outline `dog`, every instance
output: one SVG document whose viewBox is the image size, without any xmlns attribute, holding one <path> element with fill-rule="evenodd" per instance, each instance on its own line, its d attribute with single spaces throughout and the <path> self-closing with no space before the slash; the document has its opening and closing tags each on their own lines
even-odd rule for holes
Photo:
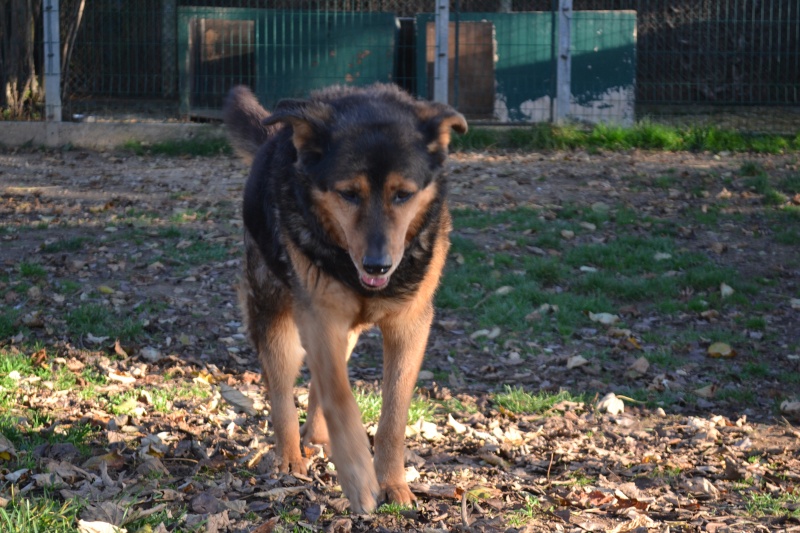
<svg viewBox="0 0 800 533">
<path fill-rule="evenodd" d="M 238 294 L 248 330 L 266 379 L 280 472 L 307 474 L 307 463 L 301 452 L 301 442 L 328 445 L 343 490 L 354 513 L 370 513 L 382 499 L 407 505 L 416 500 L 404 479 L 404 437 L 410 402 L 425 350 L 433 315 L 433 298 L 448 255 L 451 220 L 446 201 L 446 182 L 443 171 L 453 130 L 464 134 L 468 126 L 464 117 L 448 105 L 416 100 L 395 85 L 376 84 L 360 88 L 337 86 L 313 92 L 308 99 L 282 99 L 270 113 L 263 108 L 250 90 L 242 86 L 231 89 L 222 113 L 236 152 L 252 163 L 243 198 L 244 244 L 244 270 Z M 348 377 L 347 361 L 361 332 L 376 324 L 384 336 L 383 403 L 374 445 L 374 461 Z M 311 373 L 307 419 L 300 429 L 292 389 L 304 357 Z"/>
</svg>

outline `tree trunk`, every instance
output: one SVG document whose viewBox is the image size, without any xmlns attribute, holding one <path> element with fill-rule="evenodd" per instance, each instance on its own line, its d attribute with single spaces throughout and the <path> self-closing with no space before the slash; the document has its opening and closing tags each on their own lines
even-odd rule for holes
<svg viewBox="0 0 800 533">
<path fill-rule="evenodd" d="M 3 107 L 3 118 L 14 119 L 33 116 L 37 104 L 41 103 L 43 94 L 36 72 L 35 52 L 36 24 L 41 8 L 41 0 L 0 0 L 0 84 L 2 88 L 0 103 Z"/>
<path fill-rule="evenodd" d="M 82 21 L 85 8 L 86 0 L 68 0 L 61 3 L 61 9 L 62 49 L 61 63 L 62 83 L 62 100 L 66 100 L 69 93 L 69 87 L 71 80 L 69 73 L 71 59 L 78 32 Z"/>
</svg>

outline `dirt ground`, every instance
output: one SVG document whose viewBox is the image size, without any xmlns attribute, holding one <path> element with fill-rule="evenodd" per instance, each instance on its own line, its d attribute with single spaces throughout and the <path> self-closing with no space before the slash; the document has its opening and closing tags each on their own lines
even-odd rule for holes
<svg viewBox="0 0 800 533">
<path fill-rule="evenodd" d="M 279 476 L 271 470 L 269 406 L 262 395 L 258 365 L 242 331 L 234 289 L 241 263 L 239 202 L 247 170 L 235 157 L 201 158 L 140 157 L 120 152 L 0 150 L 0 295 L 14 325 L 0 342 L 3 353 L 35 356 L 44 347 L 51 364 L 74 372 L 78 389 L 87 387 L 87 367 L 107 377 L 97 388 L 101 398 L 183 384 L 204 387 L 211 393 L 199 399 L 173 398 L 163 410 L 143 393 L 135 399 L 141 410 L 115 416 L 106 401 L 31 384 L 30 393 L 19 395 L 19 408 L 47 412 L 62 426 L 90 421 L 101 429 L 92 436 L 93 459 L 76 459 L 72 451 L 45 449 L 29 473 L 0 483 L 0 497 L 11 498 L 12 489 L 35 499 L 46 487 L 36 474 L 58 472 L 60 498 L 86 498 L 86 518 L 111 521 L 124 503 L 129 520 L 163 515 L 160 531 L 256 532 L 305 530 L 356 531 L 800 531 L 800 417 L 790 403 L 800 401 L 800 245 L 776 243 L 774 234 L 788 230 L 766 212 L 762 196 L 753 192 L 740 171 L 745 162 L 755 162 L 775 179 L 798 174 L 797 156 L 629 152 L 481 153 L 454 154 L 450 163 L 451 207 L 493 213 L 530 206 L 547 222 L 567 208 L 625 209 L 643 218 L 629 222 L 628 229 L 648 236 L 653 218 L 671 221 L 679 247 L 735 270 L 740 280 L 768 280 L 751 299 L 763 318 L 760 328 L 740 319 L 747 309 L 731 306 L 721 313 L 657 312 L 647 305 L 623 310 L 632 329 L 618 335 L 601 324 L 546 343 L 525 333 L 481 332 L 468 313 L 444 309 L 437 315 L 419 388 L 422 397 L 463 408 L 437 414 L 434 428 L 410 428 L 406 462 L 419 503 L 414 510 L 386 511 L 369 516 L 350 516 L 327 461 L 317 449 L 308 477 Z M 563 401 L 546 414 L 519 414 L 491 400 L 505 385 L 530 391 L 583 393 L 586 402 Z M 356 386 L 369 390 L 380 386 L 380 339 L 368 333 L 356 348 L 351 375 Z M 611 414 L 596 407 L 600 396 L 633 388 L 673 394 L 670 402 L 626 402 L 624 413 Z M 642 331 L 662 331 L 666 345 L 688 328 L 701 332 L 672 351 L 677 361 L 637 366 L 659 341 L 642 341 Z M 708 356 L 711 339 L 701 334 L 708 325 L 742 330 L 733 358 Z M 484 250 L 509 250 L 502 225 L 484 228 L 458 228 L 455 235 L 475 241 Z M 74 317 L 87 304 L 99 305 L 115 319 L 94 331 Z M 596 347 L 608 348 L 608 359 L 576 365 L 574 357 Z M 601 243 L 614 238 L 613 222 L 583 238 Z M 21 276 L 30 263 L 40 266 L 42 275 Z M 747 390 L 749 394 L 716 396 L 717 389 Z M 300 381 L 297 398 L 302 407 L 307 391 Z M 709 211 L 724 215 L 708 223 L 702 216 Z M 515 253 L 558 254 L 536 248 Z M 0 462 L 0 479 L 12 472 Z M 129 341 L 122 330 L 133 326 Z M 777 509 L 758 505 L 776 501 Z"/>
</svg>

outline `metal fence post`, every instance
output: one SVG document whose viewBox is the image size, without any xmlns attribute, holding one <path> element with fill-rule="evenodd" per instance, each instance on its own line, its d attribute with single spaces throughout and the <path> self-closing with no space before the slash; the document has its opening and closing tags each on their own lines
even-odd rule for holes
<svg viewBox="0 0 800 533">
<path fill-rule="evenodd" d="M 571 31 L 572 9 L 572 0 L 558 0 L 558 44 L 556 78 L 556 106 L 555 123 L 560 124 L 567 120 L 570 110 L 571 86 Z"/>
<path fill-rule="evenodd" d="M 434 80 L 434 101 L 448 103 L 448 94 L 449 30 L 449 0 L 437 0 L 437 5 L 435 15 L 435 43 Z"/>
<path fill-rule="evenodd" d="M 60 122 L 62 118 L 60 37 L 59 30 L 59 0 L 43 0 L 44 62 L 45 102 L 45 113 L 47 122 Z"/>
</svg>

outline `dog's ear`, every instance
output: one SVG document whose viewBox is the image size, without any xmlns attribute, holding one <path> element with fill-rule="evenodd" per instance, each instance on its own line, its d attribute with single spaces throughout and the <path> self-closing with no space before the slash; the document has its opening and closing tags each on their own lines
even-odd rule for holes
<svg viewBox="0 0 800 533">
<path fill-rule="evenodd" d="M 271 115 L 264 120 L 265 126 L 281 122 L 292 126 L 292 141 L 298 153 L 309 152 L 322 153 L 324 144 L 324 135 L 327 130 L 327 124 L 333 113 L 333 108 L 326 103 L 315 101 L 295 99 L 284 99 L 279 102 Z"/>
<path fill-rule="evenodd" d="M 446 154 L 450 143 L 452 130 L 462 134 L 467 132 L 468 128 L 467 122 L 464 116 L 448 105 L 436 102 L 417 102 L 417 114 L 423 126 L 423 131 L 426 137 L 428 152 L 435 153 L 440 152 Z"/>
</svg>

